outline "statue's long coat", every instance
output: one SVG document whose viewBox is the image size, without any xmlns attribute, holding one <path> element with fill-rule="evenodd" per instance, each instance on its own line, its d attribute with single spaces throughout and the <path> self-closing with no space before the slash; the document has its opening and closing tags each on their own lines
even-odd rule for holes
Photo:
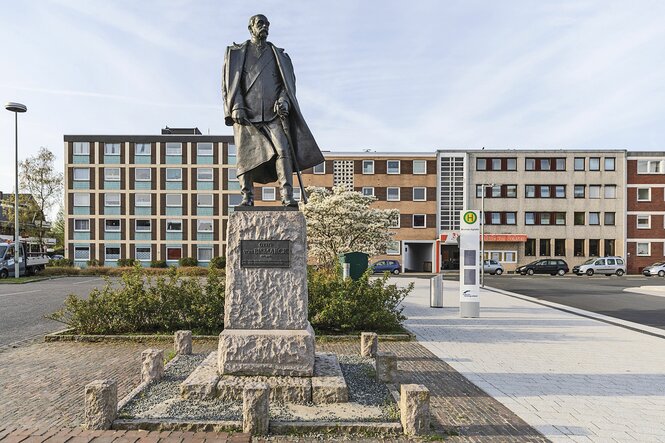
<svg viewBox="0 0 665 443">
<path fill-rule="evenodd" d="M 222 92 L 223 96 L 225 121 L 226 125 L 234 127 L 234 136 L 237 147 L 237 175 L 241 175 L 248 171 L 252 171 L 252 180 L 261 183 L 270 183 L 277 179 L 275 164 L 277 154 L 270 140 L 253 126 L 234 124 L 231 115 L 233 110 L 245 107 L 241 85 L 241 80 L 247 49 L 249 45 L 249 40 L 243 43 L 227 47 L 223 69 Z M 323 162 L 324 158 L 301 113 L 295 94 L 295 76 L 291 60 L 284 50 L 276 47 L 272 43 L 267 42 L 273 53 L 290 103 L 288 120 L 298 166 L 300 170 L 310 168 Z"/>
</svg>

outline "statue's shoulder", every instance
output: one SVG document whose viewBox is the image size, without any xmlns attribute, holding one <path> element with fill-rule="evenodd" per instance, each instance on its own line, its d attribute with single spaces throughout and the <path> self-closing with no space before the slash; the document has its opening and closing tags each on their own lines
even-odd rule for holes
<svg viewBox="0 0 665 443">
<path fill-rule="evenodd" d="M 241 43 L 237 43 L 233 42 L 233 44 L 227 47 L 228 52 L 229 51 L 236 50 L 240 50 L 246 48 L 249 43 L 249 40 L 246 41 Z"/>
<path fill-rule="evenodd" d="M 288 54 L 286 53 L 284 49 L 276 46 L 273 43 L 269 42 L 268 42 L 272 47 L 276 53 L 283 56 L 287 58 L 289 58 Z"/>
</svg>

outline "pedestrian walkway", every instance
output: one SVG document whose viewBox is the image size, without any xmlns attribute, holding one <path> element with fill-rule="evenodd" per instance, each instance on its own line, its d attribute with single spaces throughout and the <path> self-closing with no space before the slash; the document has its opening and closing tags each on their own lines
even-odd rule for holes
<svg viewBox="0 0 665 443">
<path fill-rule="evenodd" d="M 414 278 L 415 290 L 404 302 L 407 326 L 424 346 L 554 442 L 665 442 L 665 339 L 562 311 L 508 295 L 486 290 L 481 291 L 481 318 L 465 319 L 459 317 L 458 282 L 444 281 L 444 308 L 429 308 L 429 281 Z M 394 280 L 399 285 L 407 285 L 409 280 Z"/>
</svg>

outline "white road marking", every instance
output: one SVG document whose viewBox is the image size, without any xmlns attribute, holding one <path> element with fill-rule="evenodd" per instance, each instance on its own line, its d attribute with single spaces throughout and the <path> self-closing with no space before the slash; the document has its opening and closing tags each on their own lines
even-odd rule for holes
<svg viewBox="0 0 665 443">
<path fill-rule="evenodd" d="M 71 284 L 73 285 L 77 285 L 86 283 L 90 283 L 91 282 L 103 280 L 102 278 L 97 278 L 90 280 L 86 280 L 78 282 L 75 282 Z"/>
<path fill-rule="evenodd" d="M 25 294 L 30 293 L 41 292 L 41 290 L 33 290 L 29 291 L 25 291 L 10 293 L 4 294 L 0 294 L 0 298 L 1 297 L 16 295 Z"/>
</svg>

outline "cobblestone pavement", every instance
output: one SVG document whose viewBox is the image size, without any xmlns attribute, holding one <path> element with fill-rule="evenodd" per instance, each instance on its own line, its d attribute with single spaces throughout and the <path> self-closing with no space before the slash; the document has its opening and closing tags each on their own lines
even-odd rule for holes
<svg viewBox="0 0 665 443">
<path fill-rule="evenodd" d="M 429 308 L 429 281 L 413 280 L 417 288 L 405 301 L 405 313 L 409 318 L 406 326 L 416 333 L 419 342 L 554 442 L 665 442 L 665 339 L 544 306 L 525 300 L 489 291 L 481 291 L 481 318 L 463 319 L 459 317 L 458 282 L 444 282 L 444 309 Z M 398 284 L 407 284 L 409 280 L 398 280 Z"/>
<path fill-rule="evenodd" d="M 54 443 L 151 443 L 179 443 L 183 442 L 200 443 L 211 442 L 220 443 L 250 443 L 252 438 L 247 434 L 235 433 L 237 434 L 206 432 L 202 433 L 184 432 L 156 432 L 134 431 L 89 431 L 79 428 L 58 430 L 54 428 L 30 429 L 13 430 L 9 428 L 4 430 L 0 428 L 0 440 L 4 443 L 39 443 L 43 442 Z"/>
</svg>

